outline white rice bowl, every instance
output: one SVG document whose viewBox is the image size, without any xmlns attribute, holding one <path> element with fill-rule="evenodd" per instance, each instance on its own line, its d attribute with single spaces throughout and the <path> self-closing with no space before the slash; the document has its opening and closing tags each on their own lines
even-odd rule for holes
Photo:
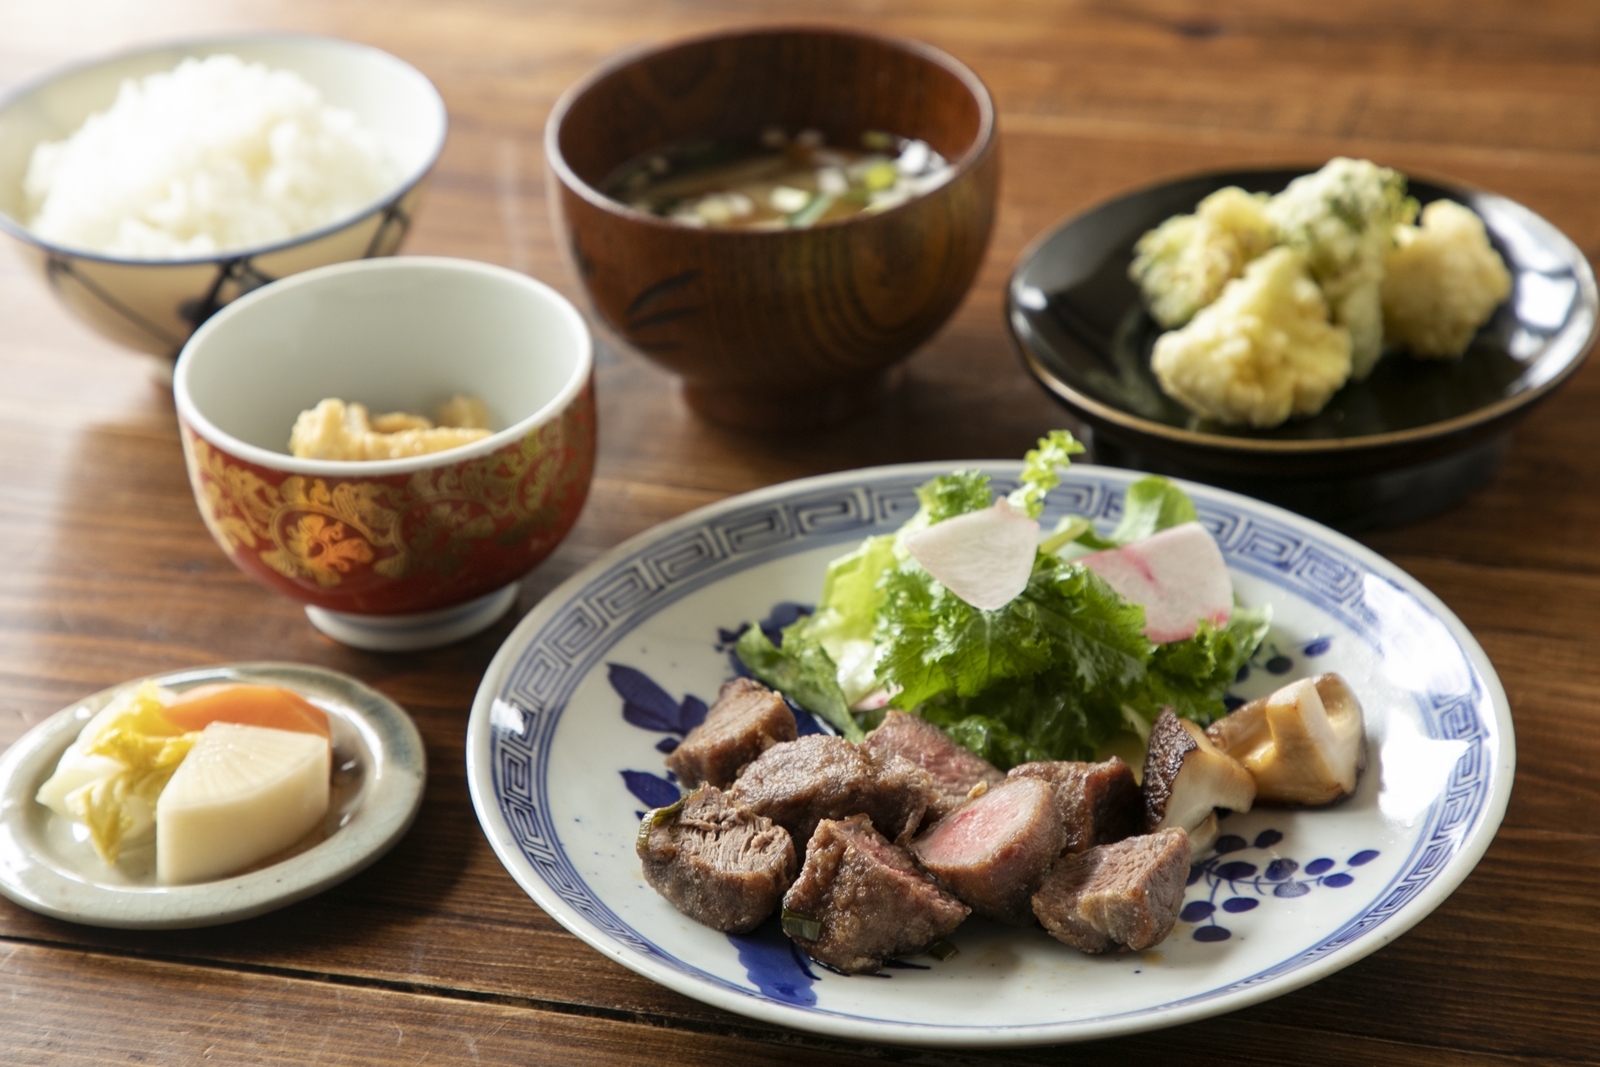
<svg viewBox="0 0 1600 1067">
<path fill-rule="evenodd" d="M 399 168 L 352 112 L 325 104 L 320 90 L 295 73 L 225 54 L 184 59 L 174 70 L 123 81 L 113 106 L 91 116 L 67 139 L 36 146 L 24 182 L 31 229 L 39 238 L 64 246 L 135 259 L 171 259 L 201 257 L 279 242 L 354 215 L 390 191 L 399 179 Z"/>
</svg>

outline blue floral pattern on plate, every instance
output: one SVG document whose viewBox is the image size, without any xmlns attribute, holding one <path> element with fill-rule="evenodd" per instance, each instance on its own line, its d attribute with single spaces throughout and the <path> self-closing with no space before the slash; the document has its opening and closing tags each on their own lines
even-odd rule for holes
<svg viewBox="0 0 1600 1067">
<path fill-rule="evenodd" d="M 1262 866 L 1236 857 L 1242 850 L 1274 850 L 1285 838 L 1281 832 L 1270 827 L 1255 834 L 1252 844 L 1237 835 L 1225 834 L 1217 839 L 1211 856 L 1192 866 L 1188 886 L 1203 882 L 1207 891 L 1205 898 L 1188 900 L 1179 915 L 1184 923 L 1202 923 L 1190 935 L 1198 942 L 1215 943 L 1231 938 L 1231 930 L 1217 922 L 1218 910 L 1233 916 L 1253 911 L 1266 898 L 1291 899 L 1303 896 L 1318 886 L 1339 889 L 1354 884 L 1353 870 L 1378 858 L 1380 850 L 1363 848 L 1345 860 L 1345 871 L 1332 872 L 1337 862 L 1326 857 L 1310 861 L 1303 870 L 1295 859 L 1275 855 Z M 1219 902 L 1217 897 L 1226 891 L 1226 896 Z"/>
</svg>

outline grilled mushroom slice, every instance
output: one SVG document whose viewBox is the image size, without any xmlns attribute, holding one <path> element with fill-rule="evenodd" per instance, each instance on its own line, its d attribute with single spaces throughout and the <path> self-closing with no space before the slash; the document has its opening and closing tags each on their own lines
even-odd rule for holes
<svg viewBox="0 0 1600 1067">
<path fill-rule="evenodd" d="M 1213 744 L 1199 726 L 1176 717 L 1170 710 L 1164 710 L 1152 727 L 1143 773 L 1144 827 L 1146 834 L 1175 827 L 1189 833 L 1192 851 L 1198 853 L 1213 844 L 1219 831 L 1215 808 L 1248 812 L 1256 794 L 1255 781 L 1239 762 Z"/>
<path fill-rule="evenodd" d="M 1217 747 L 1240 761 L 1256 781 L 1258 800 L 1271 804 L 1320 806 L 1352 794 L 1365 761 L 1363 716 L 1360 704 L 1344 680 L 1335 673 L 1296 681 L 1268 696 L 1245 705 L 1212 725 L 1206 734 Z"/>
</svg>

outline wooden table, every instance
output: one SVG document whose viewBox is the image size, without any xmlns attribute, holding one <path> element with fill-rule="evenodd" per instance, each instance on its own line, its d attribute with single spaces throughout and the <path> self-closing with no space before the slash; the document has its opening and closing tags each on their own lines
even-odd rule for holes
<svg viewBox="0 0 1600 1067">
<path fill-rule="evenodd" d="M 1003 282 L 1025 243 L 1056 219 L 1125 189 L 1198 169 L 1354 155 L 1501 191 L 1554 221 L 1594 259 L 1600 248 L 1600 11 L 1591 0 L 1286 3 L 1281 0 L 1013 0 L 814 0 L 804 16 L 921 37 L 968 61 L 991 86 L 1000 106 L 1005 176 L 997 231 L 976 288 L 951 323 L 908 366 L 902 389 L 875 418 L 829 432 L 757 441 L 704 425 L 687 412 L 670 378 L 632 353 L 602 344 L 599 367 L 601 461 L 586 513 L 559 552 L 526 580 L 514 615 L 465 645 L 391 658 L 351 651 L 317 636 L 296 605 L 253 584 L 227 562 L 203 529 L 185 482 L 171 400 L 144 362 L 97 339 L 68 317 L 13 257 L 0 262 L 0 746 L 75 698 L 135 675 L 200 664 L 271 658 L 346 670 L 402 702 L 423 729 L 431 770 L 424 808 L 411 834 L 377 866 L 322 896 L 257 920 L 191 933 L 125 933 L 58 923 L 0 901 L 0 1061 L 4 1064 L 837 1064 L 877 1058 L 923 1063 L 1511 1064 L 1600 1062 L 1600 829 L 1587 823 L 1600 803 L 1600 471 L 1600 365 L 1584 370 L 1519 433 L 1509 462 L 1494 484 L 1446 516 L 1365 539 L 1437 592 L 1479 638 L 1502 676 L 1516 715 L 1519 774 L 1504 826 L 1478 869 L 1438 911 L 1393 945 L 1314 986 L 1232 1015 L 1168 1031 L 1084 1046 L 958 1055 L 849 1045 L 758 1025 L 669 992 L 600 957 L 533 906 L 494 858 L 470 811 L 462 751 L 467 709 L 484 667 L 515 621 L 551 588 L 627 536 L 722 496 L 803 475 L 894 461 L 1016 456 L 1062 418 L 1012 356 L 999 313 Z M 616 48 L 719 26 L 791 17 L 794 6 L 769 2 L 422 0 L 101 0 L 0 6 L 0 88 L 68 62 L 139 42 L 251 27 L 294 28 L 363 40 L 408 59 L 436 81 L 452 113 L 452 134 L 407 250 L 505 263 L 580 295 L 553 242 L 545 208 L 540 130 L 559 90 Z"/>
</svg>

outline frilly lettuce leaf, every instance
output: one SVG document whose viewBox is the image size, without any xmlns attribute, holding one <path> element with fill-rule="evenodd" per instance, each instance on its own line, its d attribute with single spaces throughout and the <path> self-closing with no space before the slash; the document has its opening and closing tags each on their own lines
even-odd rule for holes
<svg viewBox="0 0 1600 1067">
<path fill-rule="evenodd" d="M 1100 746 L 1125 727 L 1114 691 L 1085 692 L 1070 674 L 1053 669 L 1029 679 L 1003 681 L 973 698 L 938 698 L 923 705 L 918 712 L 964 745 L 1004 770 L 1025 762 L 1062 759 L 1093 760 Z"/>
<path fill-rule="evenodd" d="M 1125 495 L 1122 518 L 1108 539 L 1117 545 L 1126 545 L 1146 538 L 1160 531 L 1197 520 L 1197 514 L 1192 501 L 1183 490 L 1165 478 L 1152 476 L 1141 479 L 1129 486 Z"/>
<path fill-rule="evenodd" d="M 922 507 L 900 531 L 898 536 L 957 516 L 989 507 L 993 501 L 989 487 L 990 479 L 988 475 L 976 470 L 963 470 L 931 479 L 916 491 Z"/>
<path fill-rule="evenodd" d="M 784 643 L 797 639 L 818 643 L 837 667 L 837 681 L 847 706 L 873 690 L 877 684 L 873 671 L 873 634 L 883 595 L 880 585 L 883 575 L 896 566 L 900 559 L 895 547 L 895 534 L 868 538 L 852 552 L 831 562 L 824 581 L 822 597 L 813 614 L 802 617 L 784 631 Z"/>
<path fill-rule="evenodd" d="M 1008 503 L 1035 519 L 1040 516 L 1047 493 L 1060 484 L 1060 469 L 1070 466 L 1072 456 L 1083 453 L 1086 449 L 1066 430 L 1054 430 L 1039 441 L 1038 447 L 1026 453 L 1020 480 L 1022 484 L 1008 496 Z"/>
<path fill-rule="evenodd" d="M 969 619 L 965 628 L 944 627 L 945 645 L 928 645 L 942 654 L 916 678 L 884 671 L 903 685 L 907 680 L 947 684 L 921 701 L 917 712 L 1002 769 L 1035 760 L 1094 759 L 1100 747 L 1124 729 L 1144 734 L 1163 708 L 1204 725 L 1225 713 L 1223 696 L 1268 629 L 1270 609 L 1236 608 L 1228 624 L 1219 628 L 1204 622 L 1194 638 L 1155 646 L 1142 635 L 1143 610 L 1121 599 L 1082 565 L 1068 566 L 1052 581 L 1042 581 L 1037 573 L 1027 592 L 1000 612 L 972 614 L 992 616 L 1014 611 L 1031 613 L 1030 650 L 1045 644 L 1055 651 L 1046 668 L 1030 673 L 1027 668 L 1038 661 L 1015 655 L 1018 643 L 1005 638 L 1011 628 L 1029 628 L 1019 617 L 991 621 L 986 632 Z M 998 635 L 999 645 L 961 654 L 982 633 Z M 916 707 L 918 698 L 909 685 L 895 706 Z M 987 683 L 974 684 L 978 668 L 989 668 Z"/>
</svg>

